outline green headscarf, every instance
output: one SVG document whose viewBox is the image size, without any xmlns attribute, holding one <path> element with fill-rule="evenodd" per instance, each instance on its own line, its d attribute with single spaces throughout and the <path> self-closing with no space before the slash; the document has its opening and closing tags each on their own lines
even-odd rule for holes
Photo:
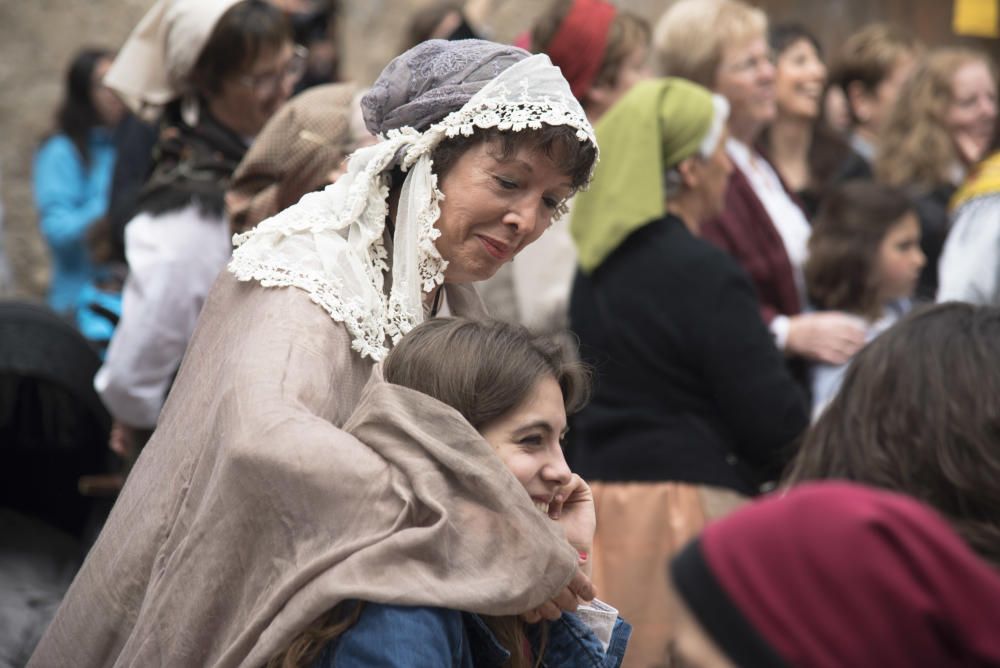
<svg viewBox="0 0 1000 668">
<path fill-rule="evenodd" d="M 635 230 L 665 215 L 664 174 L 683 160 L 697 153 L 710 132 L 720 133 L 718 129 L 725 118 L 718 119 L 712 93 L 701 86 L 680 78 L 664 78 L 641 82 L 635 86 L 613 106 L 595 126 L 601 157 L 589 189 L 578 194 L 574 203 L 570 229 L 578 250 L 579 264 L 584 272 L 590 273 Z"/>
</svg>

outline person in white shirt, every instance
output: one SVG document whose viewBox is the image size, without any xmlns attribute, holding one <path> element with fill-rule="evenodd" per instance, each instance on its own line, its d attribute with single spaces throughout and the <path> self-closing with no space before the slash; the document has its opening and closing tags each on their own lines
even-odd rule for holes
<svg viewBox="0 0 1000 668">
<path fill-rule="evenodd" d="M 282 12 L 263 0 L 162 1 L 151 9 L 120 52 L 105 80 L 137 113 L 148 112 L 150 105 L 162 107 L 159 138 L 155 147 L 153 170 L 140 194 L 136 214 L 125 229 L 126 255 L 130 269 L 123 291 L 122 316 L 110 344 L 105 362 L 95 378 L 95 387 L 115 420 L 110 447 L 128 459 L 153 429 L 208 292 L 231 253 L 230 229 L 224 215 L 224 192 L 251 140 L 288 96 L 303 70 L 304 56 L 293 48 L 290 28 Z"/>
</svg>

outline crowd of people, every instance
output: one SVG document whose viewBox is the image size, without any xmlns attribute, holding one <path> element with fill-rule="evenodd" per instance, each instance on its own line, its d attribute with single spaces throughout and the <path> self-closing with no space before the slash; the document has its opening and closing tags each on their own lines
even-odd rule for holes
<svg viewBox="0 0 1000 668">
<path fill-rule="evenodd" d="M 1000 146 L 995 63 L 969 47 L 926 46 L 899 27 L 871 23 L 834 49 L 807 25 L 777 23 L 745 0 L 676 0 L 653 25 L 606 0 L 558 0 L 511 45 L 480 39 L 457 2 L 441 2 L 417 15 L 396 56 L 369 88 L 338 80 L 335 3 L 264 0 L 157 0 L 119 50 L 84 49 L 72 62 L 53 132 L 38 147 L 34 173 L 39 225 L 53 256 L 50 309 L 90 344 L 93 373 L 86 390 L 100 398 L 116 502 L 86 541 L 87 556 L 33 650 L 28 666 L 178 665 L 343 668 L 354 666 L 698 666 L 1000 666 L 1000 407 L 988 399 L 1000 391 Z M 48 421 L 69 400 L 50 391 L 10 415 Z M 3 375 L 0 394 L 13 396 L 19 387 Z"/>
</svg>

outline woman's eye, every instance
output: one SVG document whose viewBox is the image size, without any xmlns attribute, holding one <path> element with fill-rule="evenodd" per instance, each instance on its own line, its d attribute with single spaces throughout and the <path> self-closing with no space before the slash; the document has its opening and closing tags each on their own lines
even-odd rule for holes
<svg viewBox="0 0 1000 668">
<path fill-rule="evenodd" d="M 511 190 L 518 188 L 518 184 L 515 182 L 505 178 L 497 176 L 498 177 L 494 177 L 496 181 L 502 189 Z"/>
<path fill-rule="evenodd" d="M 518 444 L 523 445 L 537 446 L 542 444 L 543 440 L 541 435 L 536 434 L 523 437 L 518 441 Z"/>
<path fill-rule="evenodd" d="M 560 202 L 559 198 L 549 197 L 543 197 L 543 202 L 546 207 L 551 210 L 555 210 L 559 206 Z"/>
</svg>

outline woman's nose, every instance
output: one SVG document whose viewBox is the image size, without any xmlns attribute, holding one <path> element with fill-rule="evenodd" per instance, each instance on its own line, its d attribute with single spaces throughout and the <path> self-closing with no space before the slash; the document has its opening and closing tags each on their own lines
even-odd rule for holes
<svg viewBox="0 0 1000 668">
<path fill-rule="evenodd" d="M 560 485 L 567 485 L 573 475 L 567 463 L 562 449 L 560 445 L 556 444 L 553 448 L 550 458 L 543 470 L 542 475 L 548 481 L 554 482 Z"/>
<path fill-rule="evenodd" d="M 539 215 L 538 208 L 533 201 L 533 198 L 526 197 L 517 203 L 510 209 L 505 217 L 505 223 L 513 227 L 517 235 L 521 237 L 530 237 L 537 227 Z"/>
</svg>

